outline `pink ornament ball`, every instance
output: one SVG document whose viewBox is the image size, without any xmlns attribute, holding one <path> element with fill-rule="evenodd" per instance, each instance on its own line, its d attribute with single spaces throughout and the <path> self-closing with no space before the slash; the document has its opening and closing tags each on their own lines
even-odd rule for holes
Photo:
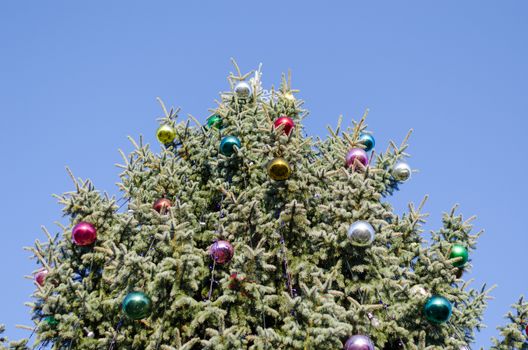
<svg viewBox="0 0 528 350">
<path fill-rule="evenodd" d="M 35 274 L 34 279 L 36 283 L 40 286 L 44 286 L 45 280 L 48 274 L 48 270 L 44 269 L 41 269 Z"/>
<path fill-rule="evenodd" d="M 368 156 L 366 152 L 363 149 L 359 148 L 352 148 L 348 153 L 346 157 L 346 163 L 347 167 L 353 167 L 356 160 L 364 166 L 368 166 Z"/>
<path fill-rule="evenodd" d="M 234 254 L 234 249 L 232 245 L 227 241 L 223 240 L 219 240 L 214 242 L 210 249 L 210 254 L 214 261 L 218 264 L 224 264 L 229 262 L 232 258 Z"/>
<path fill-rule="evenodd" d="M 96 241 L 97 233 L 96 229 L 93 224 L 86 222 L 81 222 L 74 226 L 72 233 L 72 239 L 74 244 L 78 246 L 87 246 L 92 244 Z"/>
</svg>

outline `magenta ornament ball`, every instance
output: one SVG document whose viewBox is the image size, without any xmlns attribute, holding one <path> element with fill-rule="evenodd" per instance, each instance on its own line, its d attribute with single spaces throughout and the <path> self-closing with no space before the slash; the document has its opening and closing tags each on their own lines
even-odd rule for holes
<svg viewBox="0 0 528 350">
<path fill-rule="evenodd" d="M 234 249 L 232 245 L 227 241 L 223 240 L 219 240 L 214 242 L 210 248 L 210 254 L 213 260 L 218 264 L 224 264 L 229 262 L 232 258 L 234 254 Z"/>
<path fill-rule="evenodd" d="M 45 280 L 48 274 L 48 270 L 44 269 L 41 269 L 36 273 L 34 277 L 35 281 L 39 286 L 43 286 L 45 282 Z"/>
<path fill-rule="evenodd" d="M 87 246 L 92 244 L 96 241 L 97 233 L 96 229 L 92 223 L 86 222 L 81 222 L 75 225 L 72 231 L 72 239 L 74 244 L 80 246 Z"/>
<path fill-rule="evenodd" d="M 364 335 L 355 335 L 351 337 L 350 337 L 345 344 L 344 349 L 345 350 L 375 350 L 375 347 L 373 343 L 369 337 Z"/>
<path fill-rule="evenodd" d="M 347 167 L 353 167 L 356 160 L 364 166 L 368 166 L 368 156 L 366 152 L 363 149 L 359 148 L 352 148 L 348 153 L 346 157 L 346 163 Z"/>
</svg>

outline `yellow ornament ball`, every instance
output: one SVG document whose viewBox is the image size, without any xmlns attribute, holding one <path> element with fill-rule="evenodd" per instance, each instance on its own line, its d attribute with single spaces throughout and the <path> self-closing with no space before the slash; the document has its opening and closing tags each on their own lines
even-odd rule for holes
<svg viewBox="0 0 528 350">
<path fill-rule="evenodd" d="M 268 174 L 273 180 L 280 181 L 286 180 L 290 177 L 291 173 L 291 169 L 289 165 L 285 159 L 281 158 L 275 158 L 269 163 L 267 168 Z"/>
<path fill-rule="evenodd" d="M 176 136 L 176 132 L 174 128 L 169 125 L 164 124 L 166 125 L 161 125 L 158 129 L 156 133 L 157 138 L 159 142 L 165 145 L 173 142 Z"/>
</svg>

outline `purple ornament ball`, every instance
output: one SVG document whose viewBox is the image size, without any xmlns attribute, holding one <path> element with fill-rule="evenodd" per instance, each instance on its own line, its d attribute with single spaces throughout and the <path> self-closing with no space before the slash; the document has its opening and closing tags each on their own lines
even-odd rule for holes
<svg viewBox="0 0 528 350">
<path fill-rule="evenodd" d="M 74 226 L 72 233 L 72 239 L 74 243 L 79 246 L 86 246 L 90 245 L 94 243 L 97 237 L 97 232 L 95 227 L 91 223 L 85 222 L 81 222 Z"/>
<path fill-rule="evenodd" d="M 210 254 L 214 261 L 218 264 L 224 264 L 229 262 L 232 258 L 234 254 L 234 249 L 232 245 L 227 241 L 223 240 L 219 240 L 214 242 L 210 248 Z"/>
<path fill-rule="evenodd" d="M 346 163 L 347 167 L 353 167 L 356 160 L 364 166 L 368 166 L 368 156 L 366 152 L 363 149 L 359 148 L 352 148 L 348 153 L 346 157 Z"/>
<path fill-rule="evenodd" d="M 345 344 L 344 349 L 345 350 L 375 350 L 374 344 L 373 343 L 369 337 L 364 335 L 355 335 L 351 337 L 350 337 Z"/>
</svg>

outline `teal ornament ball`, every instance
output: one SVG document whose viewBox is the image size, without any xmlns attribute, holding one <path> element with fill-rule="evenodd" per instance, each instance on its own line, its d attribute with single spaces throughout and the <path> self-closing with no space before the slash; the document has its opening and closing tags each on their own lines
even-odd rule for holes
<svg viewBox="0 0 528 350">
<path fill-rule="evenodd" d="M 150 298 L 143 292 L 136 291 L 128 294 L 124 299 L 122 303 L 122 309 L 125 315 L 131 319 L 138 320 L 143 319 L 149 316 L 152 310 L 152 302 Z"/>
<path fill-rule="evenodd" d="M 360 133 L 359 139 L 358 141 L 363 145 L 365 146 L 364 151 L 367 152 L 371 151 L 375 146 L 375 140 L 373 136 L 369 134 L 362 133 L 361 135 Z"/>
<path fill-rule="evenodd" d="M 450 301 L 446 298 L 442 296 L 438 295 L 434 295 L 429 298 L 424 306 L 424 313 L 427 320 L 433 323 L 438 324 L 444 323 L 448 321 L 452 313 L 452 305 Z"/>
<path fill-rule="evenodd" d="M 241 147 L 241 143 L 239 139 L 236 137 L 231 135 L 229 136 L 225 136 L 221 141 L 220 146 L 219 148 L 221 153 L 226 156 L 231 156 L 234 152 L 234 148 L 235 146 L 239 148 Z"/>
</svg>

